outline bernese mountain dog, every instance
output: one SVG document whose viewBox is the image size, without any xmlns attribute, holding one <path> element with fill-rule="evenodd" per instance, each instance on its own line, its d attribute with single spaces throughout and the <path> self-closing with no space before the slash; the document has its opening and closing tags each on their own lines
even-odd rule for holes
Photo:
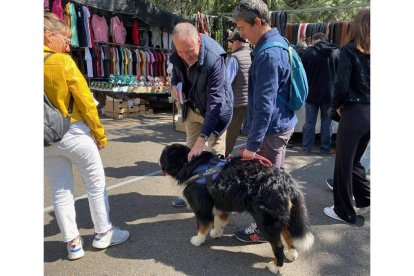
<svg viewBox="0 0 414 276">
<path fill-rule="evenodd" d="M 198 169 L 218 157 L 206 151 L 189 161 L 187 156 L 190 151 L 189 147 L 179 144 L 174 144 L 164 147 L 160 159 L 160 164 L 163 172 L 177 180 L 178 184 L 186 185 L 183 195 L 194 213 L 197 221 L 198 234 L 190 239 L 193 246 L 199 246 L 205 242 L 207 233 L 211 229 L 210 234 L 212 238 L 222 237 L 224 227 L 228 221 L 230 212 L 247 212 L 252 216 L 265 240 L 271 244 L 275 259 L 268 264 L 268 269 L 273 273 L 279 273 L 283 265 L 285 257 L 292 262 L 298 257 L 298 251 L 310 249 L 314 241 L 314 235 L 310 232 L 307 211 L 303 195 L 298 185 L 289 174 L 281 170 L 268 167 L 255 160 L 243 160 L 239 157 L 232 159 L 223 166 L 220 172 L 209 169 L 218 176 L 205 174 L 201 175 L 206 179 L 200 183 L 194 175 L 201 174 Z"/>
</svg>

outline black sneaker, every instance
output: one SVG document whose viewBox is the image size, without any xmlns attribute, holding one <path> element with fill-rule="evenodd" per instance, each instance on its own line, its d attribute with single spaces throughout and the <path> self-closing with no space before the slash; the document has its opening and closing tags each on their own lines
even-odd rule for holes
<svg viewBox="0 0 414 276">
<path fill-rule="evenodd" d="M 261 235 L 261 234 L 257 227 L 256 223 L 251 223 L 250 226 L 245 229 L 241 230 L 240 230 L 234 234 L 235 238 L 236 238 L 241 241 L 247 243 L 263 243 L 267 242 Z"/>
<path fill-rule="evenodd" d="M 333 189 L 333 179 L 328 178 L 327 180 L 326 178 L 326 184 L 332 191 Z"/>
<path fill-rule="evenodd" d="M 176 207 L 183 207 L 187 205 L 186 201 L 182 198 L 180 197 L 176 197 L 174 201 L 172 203 L 173 206 Z"/>
</svg>

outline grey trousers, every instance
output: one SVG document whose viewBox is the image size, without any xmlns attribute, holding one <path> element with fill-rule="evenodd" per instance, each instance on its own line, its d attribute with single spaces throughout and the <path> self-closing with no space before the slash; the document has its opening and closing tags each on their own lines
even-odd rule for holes
<svg viewBox="0 0 414 276">
<path fill-rule="evenodd" d="M 284 164 L 286 149 L 289 140 L 294 132 L 294 127 L 284 133 L 278 134 L 266 135 L 259 150 L 258 154 L 268 159 L 272 163 L 274 168 L 284 169 Z"/>
</svg>

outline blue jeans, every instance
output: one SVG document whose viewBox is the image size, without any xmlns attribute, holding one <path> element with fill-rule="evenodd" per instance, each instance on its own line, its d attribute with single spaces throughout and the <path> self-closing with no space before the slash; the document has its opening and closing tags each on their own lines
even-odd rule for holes
<svg viewBox="0 0 414 276">
<path fill-rule="evenodd" d="M 315 135 L 315 129 L 319 108 L 321 115 L 321 127 L 320 131 L 321 141 L 321 145 L 320 149 L 322 153 L 329 153 L 330 149 L 330 139 L 332 132 L 331 120 L 327 113 L 330 104 L 315 105 L 306 103 L 305 108 L 305 123 L 302 128 L 302 145 L 305 150 L 310 151 L 314 145 Z"/>
</svg>

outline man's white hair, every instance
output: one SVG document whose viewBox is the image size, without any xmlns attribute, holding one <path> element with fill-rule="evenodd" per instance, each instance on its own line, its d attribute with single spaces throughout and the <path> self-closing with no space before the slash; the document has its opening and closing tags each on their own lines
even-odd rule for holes
<svg viewBox="0 0 414 276">
<path fill-rule="evenodd" d="M 185 22 L 183 23 L 179 23 L 174 27 L 173 32 L 173 39 L 177 40 L 182 41 L 186 40 L 187 37 L 190 37 L 196 44 L 198 41 L 198 32 L 195 26 L 190 23 Z"/>
</svg>

